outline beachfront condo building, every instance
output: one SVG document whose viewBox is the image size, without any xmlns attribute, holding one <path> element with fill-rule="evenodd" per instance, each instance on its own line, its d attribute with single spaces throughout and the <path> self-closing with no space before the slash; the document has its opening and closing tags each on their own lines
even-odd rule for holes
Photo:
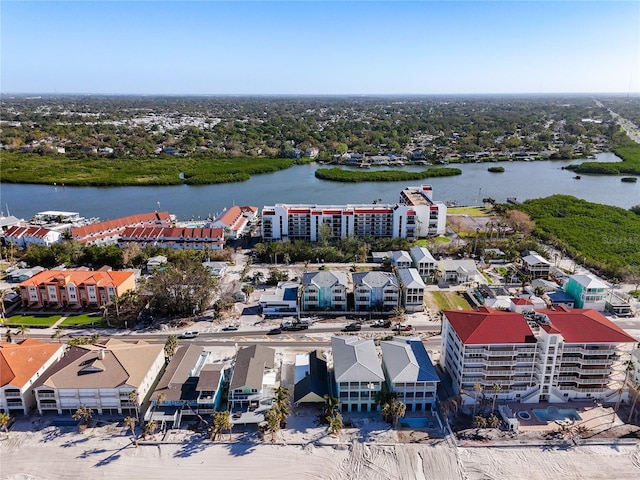
<svg viewBox="0 0 640 480">
<path fill-rule="evenodd" d="M 541 310 L 526 315 L 516 312 L 496 311 L 484 306 L 475 311 L 443 311 L 441 367 L 451 376 L 455 392 L 461 395 L 464 403 L 475 403 L 483 396 L 500 400 L 526 403 L 551 402 L 559 403 L 580 400 L 595 400 L 606 402 L 624 401 L 628 395 L 625 384 L 625 366 L 636 343 L 634 339 L 597 311 L 590 309 L 567 309 L 559 306 L 556 310 Z"/>
</svg>

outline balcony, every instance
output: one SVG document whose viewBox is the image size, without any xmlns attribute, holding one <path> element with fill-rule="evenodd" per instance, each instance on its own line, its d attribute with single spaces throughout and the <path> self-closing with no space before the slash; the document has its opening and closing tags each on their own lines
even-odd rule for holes
<svg viewBox="0 0 640 480">
<path fill-rule="evenodd" d="M 560 383 L 565 383 L 588 384 L 609 384 L 609 378 L 586 379 L 574 377 L 560 377 L 558 381 Z"/>
<path fill-rule="evenodd" d="M 4 394 L 5 398 L 9 399 L 10 398 L 20 398 L 21 396 L 20 392 L 18 391 L 7 391 L 5 390 Z"/>
<path fill-rule="evenodd" d="M 578 367 L 561 367 L 557 370 L 561 373 L 576 373 L 590 375 L 608 375 L 612 373 L 612 369 L 586 369 Z"/>
<path fill-rule="evenodd" d="M 42 399 L 51 398 L 55 398 L 55 394 L 53 393 L 49 393 L 39 392 L 38 394 L 38 398 Z"/>
<path fill-rule="evenodd" d="M 560 361 L 564 364 L 571 363 L 576 363 L 580 365 L 610 365 L 616 359 L 614 358 L 592 359 L 586 360 L 573 358 L 571 357 L 567 358 L 563 357 Z"/>
<path fill-rule="evenodd" d="M 616 348 L 606 348 L 596 349 L 592 348 L 570 347 L 566 347 L 562 349 L 562 354 L 571 353 L 578 353 L 584 355 L 612 355 L 616 353 Z"/>
</svg>

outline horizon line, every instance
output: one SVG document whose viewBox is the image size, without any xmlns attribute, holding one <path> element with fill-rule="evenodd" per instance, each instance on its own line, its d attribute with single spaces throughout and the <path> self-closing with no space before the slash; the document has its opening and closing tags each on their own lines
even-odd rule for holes
<svg viewBox="0 0 640 480">
<path fill-rule="evenodd" d="M 440 96 L 557 96 L 561 95 L 578 96 L 600 95 L 631 96 L 640 96 L 640 91 L 635 92 L 492 92 L 432 93 L 116 93 L 94 92 L 0 92 L 0 96 L 12 95 L 17 96 L 67 96 L 71 95 L 92 96 L 144 96 L 167 97 L 289 97 L 417 97 Z"/>
</svg>

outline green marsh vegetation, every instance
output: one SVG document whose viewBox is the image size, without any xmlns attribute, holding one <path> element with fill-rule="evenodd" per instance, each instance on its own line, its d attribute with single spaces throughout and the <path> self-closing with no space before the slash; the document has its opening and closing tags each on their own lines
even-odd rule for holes
<svg viewBox="0 0 640 480">
<path fill-rule="evenodd" d="M 565 195 L 555 195 L 540 199 L 528 200 L 519 205 L 518 209 L 530 215 L 535 222 L 535 235 L 570 254 L 573 258 L 582 259 L 591 267 L 610 277 L 625 278 L 631 269 L 640 267 L 640 217 L 631 211 L 623 208 L 593 203 Z"/>
<path fill-rule="evenodd" d="M 624 174 L 631 175 L 640 175 L 640 144 L 630 142 L 619 145 L 613 148 L 613 152 L 623 160 L 620 162 L 584 162 L 580 164 L 567 166 L 566 169 L 579 173 L 610 175 L 620 175 Z"/>
<path fill-rule="evenodd" d="M 419 172 L 400 171 L 396 170 L 366 171 L 349 170 L 338 168 L 331 168 L 329 169 L 316 169 L 315 176 L 319 179 L 342 182 L 349 182 L 353 183 L 362 182 L 383 182 L 406 181 L 420 180 L 429 178 L 461 175 L 462 171 L 457 168 L 432 168 Z"/>
<path fill-rule="evenodd" d="M 72 186 L 134 186 L 157 185 L 178 185 L 182 184 L 199 185 L 247 181 L 252 175 L 276 172 L 307 161 L 299 159 L 244 158 L 218 159 L 205 156 L 177 157 L 168 156 L 131 158 L 100 158 L 81 156 L 54 156 L 3 152 L 0 162 L 0 169 L 2 173 L 2 182 L 11 183 L 52 184 L 62 184 Z"/>
</svg>

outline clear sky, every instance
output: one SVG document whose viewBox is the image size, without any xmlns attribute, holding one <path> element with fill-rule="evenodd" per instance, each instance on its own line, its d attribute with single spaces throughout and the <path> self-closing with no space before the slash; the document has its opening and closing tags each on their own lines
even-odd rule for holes
<svg viewBox="0 0 640 480">
<path fill-rule="evenodd" d="M 640 1 L 453 1 L 320 1 L 231 1 L 145 1 L 69 2 L 1 0 L 0 92 L 9 93 L 207 94 L 419 94 L 640 92 Z"/>
</svg>

